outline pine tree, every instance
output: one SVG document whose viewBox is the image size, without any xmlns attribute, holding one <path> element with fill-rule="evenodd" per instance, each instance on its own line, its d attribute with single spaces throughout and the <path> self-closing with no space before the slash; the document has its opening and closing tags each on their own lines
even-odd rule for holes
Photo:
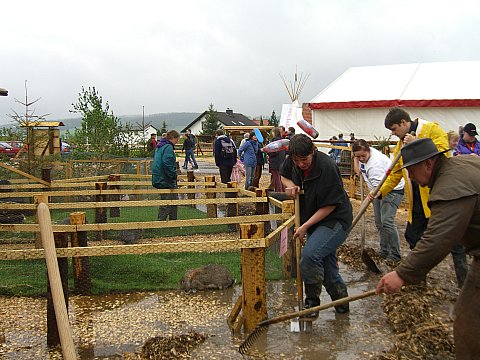
<svg viewBox="0 0 480 360">
<path fill-rule="evenodd" d="M 168 131 L 168 127 L 166 122 L 165 121 L 164 119 L 162 125 L 162 126 L 160 130 L 161 135 L 162 134 L 167 132 Z"/>
<path fill-rule="evenodd" d="M 220 124 L 218 120 L 218 114 L 214 107 L 213 103 L 211 103 L 207 111 L 205 116 L 205 120 L 202 125 L 202 130 L 199 135 L 203 135 L 214 136 L 216 131 L 220 128 Z"/>
<path fill-rule="evenodd" d="M 74 109 L 69 112 L 76 113 L 80 113 L 82 117 L 81 129 L 75 129 L 73 136 L 77 148 L 86 151 L 93 151 L 100 154 L 117 153 L 121 150 L 122 135 L 123 131 L 120 121 L 109 108 L 108 101 L 103 106 L 103 99 L 94 87 L 86 89 L 82 87 L 82 91 L 79 94 L 78 102 L 72 105 Z"/>
<path fill-rule="evenodd" d="M 273 110 L 270 118 L 268 124 L 271 126 L 275 126 L 276 128 L 279 124 L 279 120 L 277 119 L 275 111 Z"/>
<path fill-rule="evenodd" d="M 260 116 L 259 126 L 264 126 L 264 123 L 263 116 Z"/>
</svg>

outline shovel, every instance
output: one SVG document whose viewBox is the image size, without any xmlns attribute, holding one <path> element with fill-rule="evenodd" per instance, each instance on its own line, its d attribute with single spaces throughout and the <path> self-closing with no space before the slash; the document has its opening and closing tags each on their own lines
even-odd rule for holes
<svg viewBox="0 0 480 360">
<path fill-rule="evenodd" d="M 373 259 L 364 250 L 365 237 L 363 228 L 362 232 L 361 245 L 361 258 L 364 263 L 370 271 L 379 274 L 381 272 Z M 371 202 L 370 200 L 364 202 L 363 185 L 363 175 L 360 176 L 361 186 L 361 193 L 362 203 L 359 212 L 355 217 L 352 222 L 352 224 L 348 232 L 350 232 L 364 214 Z M 374 198 L 378 192 L 385 181 L 391 172 L 393 168 L 400 158 L 402 152 L 399 152 L 393 160 L 381 180 L 372 192 Z"/>
<path fill-rule="evenodd" d="M 361 258 L 363 262 L 367 267 L 371 271 L 378 274 L 381 272 L 374 260 L 370 256 L 365 250 L 366 225 L 366 221 L 364 211 L 362 215 L 361 243 Z M 363 204 L 364 198 L 364 180 L 363 175 L 360 175 L 360 186 L 361 200 Z"/>
</svg>

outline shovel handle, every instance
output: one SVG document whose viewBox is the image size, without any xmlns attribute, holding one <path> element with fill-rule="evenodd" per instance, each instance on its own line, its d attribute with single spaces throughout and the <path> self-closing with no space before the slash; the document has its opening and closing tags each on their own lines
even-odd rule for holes
<svg viewBox="0 0 480 360">
<path fill-rule="evenodd" d="M 299 309 L 303 309 L 303 284 L 301 276 L 300 267 L 301 250 L 302 244 L 302 240 L 297 236 L 295 240 L 295 248 L 296 266 L 297 288 L 297 296 Z M 300 204 L 299 195 L 297 193 L 294 201 L 295 207 L 295 231 L 300 227 Z"/>
<path fill-rule="evenodd" d="M 372 192 L 373 197 L 375 197 L 382 186 L 391 172 L 393 168 L 401 157 L 401 153 L 400 150 L 391 163 L 389 167 L 383 176 L 381 180 Z M 358 213 L 355 217 L 352 222 L 352 224 L 349 230 L 353 229 L 360 219 L 365 212 L 372 201 L 368 198 L 368 201 L 363 201 L 361 205 L 360 209 Z"/>
</svg>

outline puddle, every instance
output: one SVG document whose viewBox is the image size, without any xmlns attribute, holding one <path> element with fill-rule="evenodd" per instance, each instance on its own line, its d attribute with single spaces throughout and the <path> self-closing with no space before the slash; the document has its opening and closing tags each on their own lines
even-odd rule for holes
<svg viewBox="0 0 480 360">
<path fill-rule="evenodd" d="M 80 359 L 105 359 L 121 358 L 124 353 L 139 351 L 146 340 L 152 337 L 186 333 L 191 330 L 210 335 L 206 341 L 192 350 L 192 359 L 244 359 L 237 350 L 244 338 L 244 334 L 232 336 L 225 320 L 242 289 L 237 287 L 223 291 L 199 292 L 190 295 L 176 290 L 152 293 L 138 293 L 97 296 L 74 296 L 70 298 L 69 309 L 76 349 Z M 350 304 L 350 314 L 337 315 L 333 309 L 324 310 L 313 324 L 311 333 L 291 333 L 289 321 L 272 325 L 255 343 L 246 358 L 293 359 L 353 359 L 368 358 L 392 347 L 393 339 L 381 307 L 381 297 L 374 296 Z M 0 315 L 0 358 L 13 359 L 48 359 L 61 357 L 58 351 L 46 351 L 46 301 L 42 299 L 0 297 L 2 308 Z M 267 306 L 270 317 L 292 312 L 296 302 L 295 287 L 292 281 L 276 281 L 267 283 Z M 375 283 L 375 278 L 360 272 L 355 272 L 342 266 L 341 272 L 348 285 L 350 296 L 372 289 Z M 321 300 L 323 304 L 331 301 L 324 290 Z"/>
</svg>

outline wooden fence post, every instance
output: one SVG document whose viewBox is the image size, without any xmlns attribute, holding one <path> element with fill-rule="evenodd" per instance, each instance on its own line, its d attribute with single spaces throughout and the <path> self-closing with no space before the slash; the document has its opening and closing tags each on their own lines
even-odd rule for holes
<svg viewBox="0 0 480 360">
<path fill-rule="evenodd" d="M 244 322 L 244 330 L 249 333 L 255 328 L 257 324 L 265 318 L 267 314 L 266 299 L 265 268 L 265 248 L 243 248 L 241 252 L 242 293 L 243 297 L 242 311 Z M 264 233 L 263 222 L 249 224 L 240 224 L 240 235 L 241 239 L 255 239 L 262 238 Z"/>
<path fill-rule="evenodd" d="M 210 218 L 217 218 L 217 204 L 207 204 L 207 217 Z M 215 176 L 205 176 L 205 181 L 207 182 L 211 182 L 215 183 Z M 216 197 L 216 193 L 212 192 L 213 193 L 206 193 L 206 198 L 209 199 L 215 199 Z M 215 188 L 215 185 L 207 185 L 206 188 Z"/>
<path fill-rule="evenodd" d="M 114 207 L 110 208 L 110 217 L 120 217 L 120 208 L 118 207 Z M 113 194 L 109 195 L 109 201 L 119 201 L 120 199 L 120 194 Z M 108 181 L 120 181 L 120 175 L 109 175 L 108 177 Z M 120 189 L 120 185 L 109 185 L 109 189 L 113 190 Z"/>
<path fill-rule="evenodd" d="M 54 347 L 60 345 L 60 336 L 58 331 L 57 320 L 55 314 L 54 304 L 50 282 L 47 275 L 47 346 Z M 68 301 L 69 297 L 68 288 L 68 260 L 67 256 L 62 258 L 57 258 L 58 265 L 66 307 L 68 313 Z M 55 248 L 64 248 L 68 247 L 68 238 L 66 233 L 54 233 Z"/>
<path fill-rule="evenodd" d="M 238 215 L 238 204 L 236 203 L 230 203 L 232 204 L 227 204 L 227 211 L 226 216 L 229 217 L 233 217 Z M 236 232 L 238 228 L 238 224 L 228 224 L 228 230 L 231 232 Z M 231 193 L 225 193 L 225 198 L 237 198 L 238 196 L 238 192 L 235 192 Z M 232 182 L 227 183 L 227 188 L 235 188 L 235 190 L 238 186 L 238 183 L 234 181 L 230 181 Z"/>
<path fill-rule="evenodd" d="M 282 257 L 282 273 L 284 278 L 288 279 L 296 276 L 295 265 L 294 260 L 295 258 L 293 248 L 294 248 L 293 235 L 293 227 L 291 227 L 288 232 L 288 245 L 286 253 Z M 291 217 L 294 213 L 294 202 L 290 200 L 291 201 L 282 201 L 282 213 L 286 213 Z"/>
<path fill-rule="evenodd" d="M 74 284 L 74 291 L 79 294 L 88 295 L 91 293 L 91 277 L 89 257 L 81 256 L 83 257 L 73 257 L 72 261 Z M 87 235 L 87 231 L 76 231 L 71 233 L 71 247 L 88 247 Z M 74 212 L 70 214 L 70 225 L 82 225 L 86 223 L 86 212 Z"/>
<path fill-rule="evenodd" d="M 187 182 L 195 182 L 195 178 L 194 171 L 192 170 L 187 170 Z M 195 199 L 195 193 L 188 193 L 187 195 L 187 199 Z M 195 185 L 188 185 L 187 188 L 192 189 L 190 188 L 195 188 Z M 195 204 L 192 204 L 191 207 L 195 208 Z"/>
<path fill-rule="evenodd" d="M 102 207 L 103 208 L 95 208 L 95 223 L 107 223 L 107 214 L 106 209 Z M 106 190 L 107 188 L 107 183 L 105 182 L 96 182 L 95 185 L 95 189 L 100 191 L 102 190 Z M 106 200 L 106 195 L 101 193 L 97 195 L 96 196 L 96 202 L 98 203 L 107 201 Z M 101 230 L 96 232 L 96 240 L 100 241 L 104 239 L 104 235 L 103 230 Z"/>
<path fill-rule="evenodd" d="M 261 203 L 255 203 L 255 213 L 256 215 L 260 215 L 269 214 L 269 210 L 268 201 L 267 202 Z M 255 189 L 256 197 L 267 197 L 267 189 L 265 188 L 257 188 Z M 267 235 L 271 230 L 269 221 L 265 221 L 264 224 L 264 228 L 265 234 L 263 235 Z"/>
</svg>

